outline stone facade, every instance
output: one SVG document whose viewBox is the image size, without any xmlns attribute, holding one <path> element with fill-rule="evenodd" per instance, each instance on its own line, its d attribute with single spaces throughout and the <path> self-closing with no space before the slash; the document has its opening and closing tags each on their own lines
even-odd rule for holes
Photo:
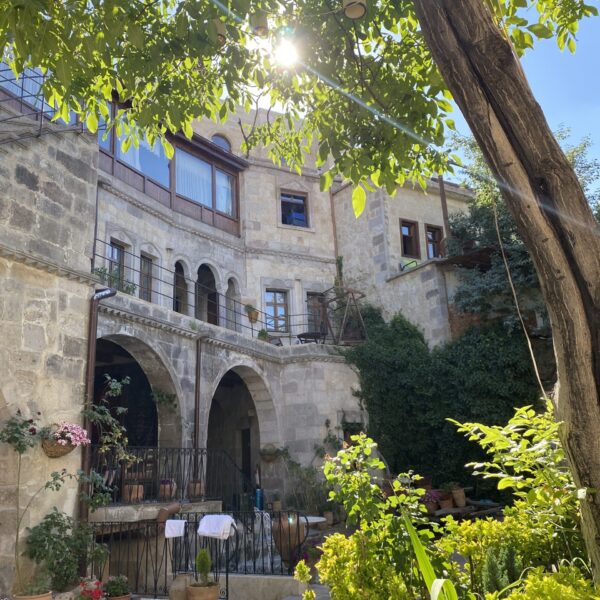
<svg viewBox="0 0 600 600">
<path fill-rule="evenodd" d="M 448 302 L 455 284 L 455 276 L 440 258 L 428 259 L 426 226 L 438 227 L 447 236 L 438 184 L 432 180 L 426 192 L 407 186 L 399 189 L 393 198 L 380 189 L 368 194 L 365 211 L 359 218 L 355 217 L 352 206 L 352 185 L 342 186 L 333 193 L 333 209 L 337 234 L 337 254 L 343 258 L 344 283 L 365 293 L 367 302 L 382 309 L 384 317 L 388 319 L 399 312 L 422 330 L 428 343 L 435 346 L 452 338 L 448 309 Z M 403 256 L 400 220 L 415 222 L 418 236 L 418 258 Z M 446 182 L 447 209 L 449 214 L 465 211 L 471 192 Z"/>
<path fill-rule="evenodd" d="M 107 250 L 115 242 L 124 252 L 122 279 L 132 283 L 131 294 L 120 292 L 100 305 L 96 338 L 118 346 L 141 368 L 150 386 L 176 398 L 176 410 L 157 405 L 157 447 L 187 448 L 209 444 L 213 399 L 226 398 L 227 391 L 219 387 L 228 374 L 246 388 L 239 397 L 249 408 L 231 410 L 232 429 L 223 437 L 236 460 L 243 460 L 239 431 L 251 429 L 249 463 L 262 466 L 264 488 L 285 492 L 281 468 L 261 458 L 263 449 L 286 447 L 293 458 L 306 465 L 315 462 L 315 450 L 327 433 L 326 423 L 339 430 L 344 421 L 365 422 L 353 392 L 358 378 L 333 346 L 297 343 L 296 335 L 306 330 L 307 294 L 324 292 L 335 284 L 337 255 L 344 257 L 346 283 L 364 291 L 371 302 L 379 298 L 389 314 L 408 308 L 407 316 L 424 328 L 430 342 L 447 337 L 448 319 L 442 282 L 432 263 L 398 276 L 399 252 L 398 215 L 442 225 L 439 198 L 432 188 L 429 195 L 400 189 L 398 206 L 381 192 L 370 194 L 366 214 L 356 221 L 352 213 L 348 186 L 331 195 L 319 190 L 319 174 L 311 157 L 302 176 L 272 164 L 263 148 L 250 153 L 239 175 L 239 235 L 176 211 L 105 168 L 95 136 L 43 122 L 40 135 L 0 145 L 0 337 L 0 420 L 20 409 L 26 414 L 39 415 L 43 425 L 62 420 L 80 422 L 84 396 L 90 299 L 110 267 Z M 5 444 L 0 450 L 0 495 L 3 499 L 0 518 L 0 592 L 9 589 L 13 574 L 16 459 Z M 239 308 L 248 302 L 265 312 L 267 288 L 286 292 L 290 324 L 281 347 L 256 339 L 256 328 Z M 48 477 L 50 472 L 64 467 L 73 472 L 82 464 L 80 451 L 60 460 L 46 458 L 38 447 L 24 456 L 21 498 L 26 501 Z M 76 515 L 76 496 L 73 484 L 59 493 L 39 495 L 22 526 L 36 524 L 54 506 Z M 199 301 L 193 286 L 201 267 L 210 270 L 219 307 L 216 322 L 192 308 Z M 306 200 L 308 227 L 282 225 L 280 191 L 302 195 Z M 209 139 L 215 133 L 226 136 L 237 156 L 243 136 L 234 122 L 223 125 L 197 123 L 196 133 Z M 141 299 L 140 256 L 152 258 L 153 288 L 148 301 Z M 180 264 L 191 285 L 176 307 L 175 264 Z M 456 190 L 448 204 L 461 208 L 464 197 Z M 32 131 L 39 126 L 33 121 L 25 127 Z"/>
</svg>

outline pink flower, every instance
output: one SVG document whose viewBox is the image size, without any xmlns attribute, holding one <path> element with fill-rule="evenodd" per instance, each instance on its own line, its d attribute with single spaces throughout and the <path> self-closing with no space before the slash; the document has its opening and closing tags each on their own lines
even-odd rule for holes
<svg viewBox="0 0 600 600">
<path fill-rule="evenodd" d="M 80 426 L 73 423 L 61 422 L 51 436 L 58 444 L 63 445 L 71 444 L 75 447 L 82 445 L 90 445 L 90 440 L 86 431 Z"/>
</svg>

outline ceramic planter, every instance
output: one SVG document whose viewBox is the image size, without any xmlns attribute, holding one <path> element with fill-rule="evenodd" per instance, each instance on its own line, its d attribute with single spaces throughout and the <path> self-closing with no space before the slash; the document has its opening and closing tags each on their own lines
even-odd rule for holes
<svg viewBox="0 0 600 600">
<path fill-rule="evenodd" d="M 175 495 L 177 490 L 177 485 L 173 481 L 168 483 L 163 483 L 159 484 L 159 491 L 158 495 L 160 500 L 168 500 L 172 499 Z"/>
<path fill-rule="evenodd" d="M 463 488 L 460 487 L 452 489 L 452 496 L 455 506 L 461 508 L 466 506 L 466 497 L 465 492 Z"/>
<path fill-rule="evenodd" d="M 252 310 L 248 310 L 247 313 L 248 318 L 250 322 L 250 323 L 255 324 L 258 320 L 259 314 L 258 310 L 254 309 Z"/>
<path fill-rule="evenodd" d="M 281 500 L 273 500 L 272 505 L 272 511 L 278 513 L 276 512 L 281 512 L 282 508 L 282 504 Z"/>
<path fill-rule="evenodd" d="M 218 600 L 219 596 L 219 585 L 213 582 L 207 586 L 203 586 L 191 584 L 186 587 L 186 600 Z"/>
<path fill-rule="evenodd" d="M 13 596 L 14 600 L 52 600 L 52 592 L 51 591 L 40 594 L 32 595 L 18 594 Z"/>
<path fill-rule="evenodd" d="M 450 495 L 451 496 L 447 496 L 440 498 L 439 503 L 440 509 L 446 509 L 453 508 L 454 506 L 454 502 L 452 496 Z"/>
<path fill-rule="evenodd" d="M 204 493 L 204 487 L 202 481 L 198 480 L 194 481 L 189 481 L 187 488 L 187 494 L 189 499 L 199 499 L 203 497 Z"/>
<path fill-rule="evenodd" d="M 144 488 L 143 484 L 127 483 L 123 485 L 122 494 L 122 501 L 125 503 L 132 503 L 141 502 L 144 497 Z"/>
</svg>

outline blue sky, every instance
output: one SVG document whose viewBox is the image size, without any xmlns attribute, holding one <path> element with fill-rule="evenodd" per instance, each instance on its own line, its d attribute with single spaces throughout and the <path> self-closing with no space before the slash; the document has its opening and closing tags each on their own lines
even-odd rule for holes
<svg viewBox="0 0 600 600">
<path fill-rule="evenodd" d="M 555 40 L 542 40 L 537 43 L 534 49 L 529 51 L 523 59 L 524 68 L 535 96 L 544 111 L 550 127 L 554 130 L 563 125 L 571 129 L 570 143 L 578 143 L 585 135 L 590 135 L 594 144 L 591 149 L 590 156 L 600 159 L 600 16 L 582 21 L 577 37 L 578 42 L 576 51 L 574 55 L 567 51 L 562 52 L 558 49 Z M 468 127 L 457 110 L 456 123 L 459 133 L 469 133 Z"/>
</svg>

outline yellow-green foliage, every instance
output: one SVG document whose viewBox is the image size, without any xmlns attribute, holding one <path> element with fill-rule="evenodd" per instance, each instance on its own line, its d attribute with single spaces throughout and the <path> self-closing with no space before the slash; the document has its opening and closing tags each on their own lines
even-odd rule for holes
<svg viewBox="0 0 600 600">
<path fill-rule="evenodd" d="M 501 596 L 505 600 L 600 600 L 600 595 L 589 579 L 586 579 L 578 569 L 574 567 L 563 566 L 557 572 L 547 573 L 541 567 L 530 572 L 524 581 L 522 586 L 518 587 L 507 596 Z M 486 600 L 498 600 L 499 594 L 486 594 Z"/>
<path fill-rule="evenodd" d="M 380 600 L 384 598 L 390 600 L 405 600 L 415 597 L 408 592 L 402 577 L 398 572 L 389 555 L 381 552 L 382 546 L 381 535 L 369 535 L 359 530 L 347 538 L 341 534 L 335 534 L 328 537 L 323 545 L 323 554 L 317 568 L 321 579 L 330 587 L 332 600 Z"/>
</svg>

